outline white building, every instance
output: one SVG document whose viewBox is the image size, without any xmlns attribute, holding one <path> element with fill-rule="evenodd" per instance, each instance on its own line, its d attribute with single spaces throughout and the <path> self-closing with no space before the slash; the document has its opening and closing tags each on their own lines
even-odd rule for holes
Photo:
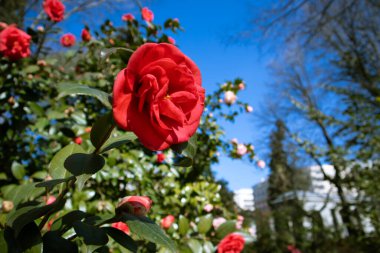
<svg viewBox="0 0 380 253">
<path fill-rule="evenodd" d="M 267 202 L 268 198 L 268 187 L 269 185 L 268 180 L 261 180 L 263 181 L 257 184 L 253 187 L 254 199 L 254 205 L 256 210 L 267 211 L 269 211 L 269 207 Z"/>
<path fill-rule="evenodd" d="M 244 210 L 248 210 L 253 211 L 254 209 L 254 196 L 253 189 L 251 188 L 244 188 L 234 191 L 234 200 L 237 205 L 242 209 Z"/>
</svg>

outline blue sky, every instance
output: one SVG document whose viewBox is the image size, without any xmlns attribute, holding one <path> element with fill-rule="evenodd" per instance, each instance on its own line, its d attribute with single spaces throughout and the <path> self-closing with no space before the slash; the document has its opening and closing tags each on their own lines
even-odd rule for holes
<svg viewBox="0 0 380 253">
<path fill-rule="evenodd" d="M 259 46 L 255 44 L 244 45 L 235 43 L 226 43 L 229 37 L 240 32 L 249 25 L 249 21 L 253 19 L 251 7 L 256 1 L 241 0 L 237 1 L 225 0 L 218 1 L 212 0 L 208 1 L 196 0 L 159 0 L 150 2 L 145 5 L 155 13 L 154 23 L 162 25 L 167 18 L 178 18 L 185 31 L 172 36 L 182 51 L 196 62 L 202 72 L 203 85 L 209 93 L 216 89 L 218 84 L 238 77 L 243 79 L 248 86 L 239 97 L 242 101 L 249 102 L 254 108 L 254 113 L 241 115 L 234 124 L 223 123 L 228 138 L 234 138 L 246 142 L 252 142 L 256 148 L 257 155 L 263 157 L 265 145 L 263 145 L 265 136 L 260 133 L 260 129 L 255 122 L 257 118 L 253 115 L 258 113 L 262 103 L 265 103 L 264 96 L 267 92 L 266 86 L 271 80 L 266 67 L 269 61 L 270 54 L 263 57 L 259 52 Z M 223 178 L 229 182 L 229 188 L 233 190 L 250 187 L 259 181 L 268 174 L 268 168 L 261 170 L 248 162 L 236 161 L 231 160 L 225 156 L 221 155 L 220 164 L 213 166 L 217 178 Z M 107 15 L 115 25 L 121 25 L 121 14 L 130 12 L 137 17 L 141 17 L 138 8 L 130 10 L 128 5 L 121 8 L 111 15 Z M 70 28 L 78 37 L 83 26 L 77 24 L 73 27 L 70 23 Z M 87 20 L 76 20 L 87 25 Z M 267 3 L 262 0 L 259 4 Z"/>
<path fill-rule="evenodd" d="M 246 82 L 247 88 L 238 98 L 249 103 L 254 107 L 256 115 L 264 100 L 264 96 L 266 92 L 266 84 L 271 80 L 266 68 L 268 55 L 264 58 L 259 52 L 259 45 L 226 44 L 226 38 L 232 34 L 240 32 L 244 28 L 244 24 L 252 18 L 248 5 L 249 1 L 193 1 L 187 0 L 181 1 L 165 0 L 163 1 L 155 1 L 148 6 L 154 11 L 156 22 L 161 23 L 167 18 L 174 17 L 179 18 L 181 25 L 185 28 L 185 32 L 173 36 L 182 51 L 194 60 L 201 69 L 204 86 L 208 92 L 214 91 L 219 83 L 239 77 Z M 258 182 L 267 175 L 268 169 L 261 170 L 249 163 L 230 159 L 222 155 L 220 164 L 214 166 L 213 170 L 218 178 L 225 178 L 229 183 L 230 189 L 235 190 L 240 188 L 249 187 Z M 254 120 L 258 119 L 251 114 L 244 114 L 239 117 L 235 124 L 223 124 L 228 138 L 236 138 L 242 141 L 252 141 L 259 156 L 264 154 L 258 150 L 264 136 L 260 135 L 260 130 Z"/>
</svg>

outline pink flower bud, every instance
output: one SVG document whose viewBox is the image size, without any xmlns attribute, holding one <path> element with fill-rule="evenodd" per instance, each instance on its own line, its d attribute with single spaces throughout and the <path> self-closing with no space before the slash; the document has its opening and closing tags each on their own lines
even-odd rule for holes
<svg viewBox="0 0 380 253">
<path fill-rule="evenodd" d="M 238 144 L 237 147 L 237 151 L 236 151 L 239 156 L 242 156 L 246 154 L 247 152 L 247 147 L 243 144 Z"/>
<path fill-rule="evenodd" d="M 7 213 L 13 210 L 14 206 L 14 205 L 12 201 L 4 200 L 2 203 L 2 211 L 5 213 Z"/>
<path fill-rule="evenodd" d="M 213 209 L 213 205 L 211 204 L 206 204 L 203 209 L 207 212 L 211 212 Z"/>
<path fill-rule="evenodd" d="M 83 130 L 87 133 L 90 133 L 92 128 L 93 127 L 87 127 Z"/>
<path fill-rule="evenodd" d="M 175 221 L 175 217 L 173 215 L 169 215 L 165 217 L 161 220 L 161 226 L 165 229 L 169 229 L 174 222 Z"/>
<path fill-rule="evenodd" d="M 149 197 L 145 196 L 129 196 L 122 199 L 117 206 L 116 211 L 117 213 L 123 212 L 131 214 L 138 216 L 145 216 L 150 209 L 152 204 L 152 201 Z"/>
<path fill-rule="evenodd" d="M 236 102 L 237 98 L 237 97 L 234 92 L 230 91 L 226 91 L 224 95 L 224 102 L 229 105 L 230 105 Z"/>
<path fill-rule="evenodd" d="M 244 90 L 245 88 L 245 84 L 243 83 L 241 83 L 238 85 L 239 89 L 240 90 Z"/>
<path fill-rule="evenodd" d="M 257 163 L 257 166 L 262 169 L 264 169 L 266 165 L 264 161 L 263 160 L 259 160 Z"/>
<path fill-rule="evenodd" d="M 129 235 L 130 234 L 130 230 L 126 223 L 122 222 L 115 222 L 117 223 L 112 223 L 111 227 L 112 225 L 112 227 L 122 231 L 123 232 Z"/>
<path fill-rule="evenodd" d="M 247 110 L 245 111 L 249 113 L 253 111 L 253 107 L 248 105 L 248 107 L 247 105 L 245 109 Z"/>
<path fill-rule="evenodd" d="M 175 45 L 176 42 L 175 39 L 169 36 L 168 38 L 168 42 L 174 45 Z"/>
<path fill-rule="evenodd" d="M 48 196 L 50 197 L 46 198 L 45 197 L 46 205 L 49 205 L 55 202 L 56 201 L 56 197 L 54 196 Z"/>
<path fill-rule="evenodd" d="M 45 60 L 38 60 L 37 62 L 37 66 L 38 65 L 43 67 L 48 65 L 47 64 Z"/>
<path fill-rule="evenodd" d="M 231 138 L 231 143 L 236 144 L 238 144 L 238 142 L 237 138 L 233 138 L 232 140 Z"/>
<path fill-rule="evenodd" d="M 213 226 L 215 230 L 221 225 L 226 222 L 226 219 L 222 217 L 217 217 L 219 218 L 215 218 L 213 221 Z"/>
<path fill-rule="evenodd" d="M 44 27 L 40 25 L 38 27 L 37 25 L 37 30 L 42 33 L 43 32 L 45 31 Z"/>
</svg>

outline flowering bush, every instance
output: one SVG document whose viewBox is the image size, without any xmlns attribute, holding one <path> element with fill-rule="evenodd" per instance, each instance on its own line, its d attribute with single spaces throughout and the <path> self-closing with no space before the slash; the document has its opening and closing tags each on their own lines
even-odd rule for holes
<svg viewBox="0 0 380 253">
<path fill-rule="evenodd" d="M 124 27 L 114 27 L 111 21 L 106 20 L 97 32 L 95 28 L 85 28 L 80 35 L 83 40 L 75 42 L 75 34 L 58 32 L 53 27 L 64 18 L 65 6 L 58 0 L 45 0 L 40 8 L 48 15 L 35 22 L 45 24 L 37 29 L 28 23 L 27 33 L 12 25 L 3 25 L 0 34 L 0 100 L 4 106 L 0 109 L 0 122 L 1 140 L 0 161 L 4 169 L 0 174 L 0 196 L 2 204 L 0 216 L 0 244 L 11 252 L 25 252 L 29 250 L 51 252 L 105 251 L 122 252 L 126 249 L 132 252 L 164 251 L 183 252 L 215 251 L 226 234 L 239 232 L 249 243 L 251 239 L 240 226 L 236 210 L 225 207 L 220 193 L 222 186 L 211 176 L 211 164 L 218 162 L 218 152 L 226 152 L 237 160 L 246 156 L 252 161 L 255 153 L 248 143 L 237 154 L 237 146 L 224 139 L 224 134 L 216 119 L 233 120 L 240 112 L 244 112 L 247 104 L 237 100 L 225 111 L 219 101 L 227 89 L 235 94 L 242 90 L 240 78 L 206 97 L 198 67 L 176 47 L 166 32 L 174 33 L 182 29 L 178 19 L 168 19 L 162 27 L 153 23 L 153 12 L 142 8 L 143 23 L 132 15 L 123 16 Z M 64 53 L 59 46 L 53 52 L 45 42 L 48 37 L 54 38 L 67 48 Z M 217 226 L 213 226 L 217 217 L 225 219 Z M 73 47 L 74 43 L 80 44 L 80 49 Z"/>
</svg>

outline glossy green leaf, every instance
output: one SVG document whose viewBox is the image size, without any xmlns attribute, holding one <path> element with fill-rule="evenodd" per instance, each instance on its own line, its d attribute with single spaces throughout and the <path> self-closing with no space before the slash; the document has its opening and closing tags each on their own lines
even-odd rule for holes
<svg viewBox="0 0 380 253">
<path fill-rule="evenodd" d="M 64 253 L 68 253 L 68 252 L 72 253 L 76 253 L 78 252 L 78 248 L 76 244 L 60 236 L 58 232 L 52 231 L 48 231 L 43 237 L 43 246 L 44 252 Z"/>
<path fill-rule="evenodd" d="M 178 221 L 179 228 L 179 232 L 182 236 L 183 235 L 187 234 L 188 231 L 190 226 L 189 223 L 188 219 L 185 217 L 181 215 L 179 218 L 179 223 Z"/>
<path fill-rule="evenodd" d="M 59 230 L 62 231 L 66 231 L 72 227 L 74 222 L 76 221 L 80 221 L 81 220 L 88 216 L 88 214 L 79 210 L 75 210 L 68 213 L 56 220 L 54 222 L 51 227 L 51 231 L 55 231 Z"/>
<path fill-rule="evenodd" d="M 70 178 L 56 179 L 50 180 L 38 183 L 34 186 L 39 187 L 45 187 L 49 189 L 50 189 L 57 185 L 68 181 L 75 178 L 76 177 L 68 177 Z"/>
<path fill-rule="evenodd" d="M 203 252 L 206 253 L 214 253 L 215 251 L 213 244 L 209 241 L 205 241 L 203 245 Z"/>
<path fill-rule="evenodd" d="M 201 243 L 197 240 L 193 239 L 190 239 L 187 243 L 187 244 L 191 249 L 193 253 L 202 253 L 202 247 Z"/>
<path fill-rule="evenodd" d="M 171 148 L 177 155 L 177 156 L 173 165 L 175 166 L 188 167 L 192 165 L 194 157 L 196 153 L 197 149 L 197 134 L 194 134 L 189 140 L 188 142 L 172 145 Z"/>
<path fill-rule="evenodd" d="M 125 248 L 132 252 L 137 252 L 137 245 L 131 237 L 122 231 L 112 227 L 103 227 L 102 229 L 112 238 L 119 244 Z"/>
<path fill-rule="evenodd" d="M 114 126 L 112 114 L 111 112 L 104 115 L 97 119 L 92 127 L 90 137 L 92 143 L 96 149 L 100 149 L 100 148 L 107 140 L 111 134 L 113 129 L 114 129 L 115 124 Z"/>
<path fill-rule="evenodd" d="M 176 253 L 176 248 L 173 241 L 168 237 L 166 236 L 164 232 L 159 226 L 149 219 L 145 217 L 140 217 L 134 216 L 127 214 L 122 214 L 125 221 L 133 234 L 136 234 L 141 237 L 149 241 L 157 244 L 167 248 Z"/>
<path fill-rule="evenodd" d="M 203 216 L 199 218 L 198 227 L 198 229 L 199 233 L 205 234 L 209 231 L 212 226 L 213 219 L 212 215 L 208 214 L 208 215 Z"/>
<path fill-rule="evenodd" d="M 21 164 L 17 162 L 13 162 L 11 168 L 12 173 L 16 179 L 20 180 L 24 177 L 26 172 L 24 166 Z"/>
<path fill-rule="evenodd" d="M 130 132 L 128 132 L 120 136 L 108 139 L 107 141 L 100 150 L 100 153 L 103 153 L 108 151 L 114 148 L 116 148 L 129 142 L 133 141 L 137 139 L 137 137 L 134 133 Z"/>
<path fill-rule="evenodd" d="M 18 235 L 25 225 L 43 216 L 50 210 L 53 208 L 53 205 L 48 205 L 46 206 L 27 206 L 20 208 L 16 211 L 12 213 L 8 216 L 7 225 L 13 229 L 15 231 L 15 235 L 18 236 Z"/>
<path fill-rule="evenodd" d="M 41 253 L 42 249 L 42 240 L 40 232 L 35 222 L 32 222 L 23 227 L 23 228 L 16 239 L 19 245 L 21 246 L 22 252 L 29 253 Z"/>
<path fill-rule="evenodd" d="M 107 244 L 108 240 L 108 237 L 105 231 L 99 228 L 79 221 L 75 221 L 73 224 L 74 229 L 77 235 L 82 238 L 87 245 L 103 245 Z"/>
<path fill-rule="evenodd" d="M 109 101 L 109 95 L 106 93 L 100 90 L 83 85 L 79 84 L 67 83 L 62 83 L 57 86 L 59 94 L 58 98 L 61 98 L 70 95 L 80 95 L 91 96 L 96 98 L 104 105 L 109 108 L 113 108 L 112 107 Z"/>
<path fill-rule="evenodd" d="M 54 156 L 49 165 L 49 173 L 52 177 L 54 179 L 59 179 L 66 178 L 72 176 L 70 172 L 65 169 L 64 164 L 65 160 L 71 155 L 75 153 L 84 153 L 84 151 L 82 147 L 76 144 L 73 144 L 73 143 L 66 146 L 62 149 Z"/>
<path fill-rule="evenodd" d="M 219 226 L 217 230 L 216 229 L 216 234 L 217 238 L 223 239 L 221 238 L 223 238 L 227 235 L 231 233 L 236 231 L 236 222 L 232 221 L 227 221 L 225 222 Z"/>
<path fill-rule="evenodd" d="M 76 176 L 79 176 L 85 174 L 91 175 L 97 172 L 101 169 L 102 169 L 105 163 L 105 162 L 104 158 L 100 155 L 96 154 L 74 153 L 76 154 L 72 154 L 65 160 L 64 165 L 65 169 L 66 169 L 72 174 Z"/>
<path fill-rule="evenodd" d="M 39 66 L 35 65 L 28 65 L 24 70 L 25 73 L 32 74 L 38 71 L 39 71 L 40 67 L 39 69 Z"/>
<path fill-rule="evenodd" d="M 8 185 L 1 188 L 1 192 L 3 193 L 4 199 L 13 201 L 14 205 L 17 207 L 19 203 L 20 203 L 26 200 L 33 199 L 34 199 L 42 195 L 45 191 L 45 189 L 41 188 L 37 188 L 36 189 L 35 184 L 29 183 L 28 184 L 20 185 Z"/>
</svg>

